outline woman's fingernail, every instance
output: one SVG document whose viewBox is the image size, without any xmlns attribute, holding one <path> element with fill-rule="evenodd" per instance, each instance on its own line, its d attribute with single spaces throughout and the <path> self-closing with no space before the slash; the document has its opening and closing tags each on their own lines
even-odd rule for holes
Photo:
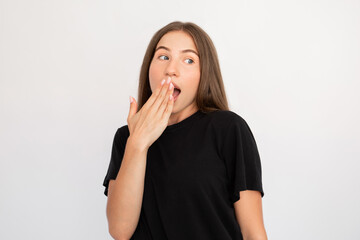
<svg viewBox="0 0 360 240">
<path fill-rule="evenodd" d="M 172 83 L 170 83 L 169 88 L 170 91 L 174 86 Z"/>
<path fill-rule="evenodd" d="M 171 80 L 171 77 L 168 77 L 167 82 L 167 84 L 169 84 Z"/>
<path fill-rule="evenodd" d="M 171 93 L 170 98 L 171 101 L 173 99 L 173 95 Z"/>
<path fill-rule="evenodd" d="M 161 85 L 163 85 L 165 81 L 165 79 L 163 79 L 161 83 Z"/>
<path fill-rule="evenodd" d="M 133 101 L 133 100 L 131 96 L 129 96 L 130 102 L 131 104 Z"/>
</svg>

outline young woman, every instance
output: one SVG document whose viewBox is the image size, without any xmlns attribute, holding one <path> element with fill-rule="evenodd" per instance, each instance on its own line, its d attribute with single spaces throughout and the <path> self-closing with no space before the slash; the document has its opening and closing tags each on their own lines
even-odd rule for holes
<svg viewBox="0 0 360 240">
<path fill-rule="evenodd" d="M 110 163 L 103 185 L 108 199 L 106 212 L 111 236 L 115 239 L 156 240 L 210 240 L 267 239 L 262 217 L 262 198 L 264 194 L 262 186 L 260 158 L 254 137 L 246 121 L 240 116 L 229 110 L 215 47 L 207 34 L 196 24 L 189 22 L 184 23 L 176 21 L 167 25 L 155 33 L 146 51 L 140 74 L 138 102 L 130 96 L 130 110 L 127 119 L 128 124 L 117 129 L 114 138 Z"/>
</svg>

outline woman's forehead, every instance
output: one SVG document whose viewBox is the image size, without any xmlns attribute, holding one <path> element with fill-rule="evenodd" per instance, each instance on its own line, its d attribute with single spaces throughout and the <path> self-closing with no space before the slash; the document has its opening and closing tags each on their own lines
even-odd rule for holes
<svg viewBox="0 0 360 240">
<path fill-rule="evenodd" d="M 158 46 L 163 46 L 165 50 L 171 51 L 172 49 L 177 50 L 191 49 L 197 51 L 196 46 L 191 36 L 188 34 L 182 31 L 172 31 L 167 33 L 161 38 L 156 47 L 156 49 L 160 47 Z"/>
</svg>

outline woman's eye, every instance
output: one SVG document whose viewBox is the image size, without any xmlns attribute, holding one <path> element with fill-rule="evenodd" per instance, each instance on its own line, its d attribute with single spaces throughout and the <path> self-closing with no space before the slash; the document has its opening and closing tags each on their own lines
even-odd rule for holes
<svg viewBox="0 0 360 240">
<path fill-rule="evenodd" d="M 166 57 L 168 57 L 164 55 L 160 55 L 159 58 L 164 57 L 162 56 Z"/>
<path fill-rule="evenodd" d="M 191 62 L 189 63 L 191 63 L 195 62 L 191 59 L 189 58 L 185 60 L 190 60 Z"/>
</svg>

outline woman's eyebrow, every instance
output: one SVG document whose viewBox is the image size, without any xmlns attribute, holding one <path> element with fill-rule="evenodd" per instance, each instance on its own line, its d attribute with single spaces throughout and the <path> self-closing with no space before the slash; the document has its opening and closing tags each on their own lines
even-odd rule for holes
<svg viewBox="0 0 360 240">
<path fill-rule="evenodd" d="M 195 51 L 191 49 L 186 49 L 181 51 L 182 53 L 191 52 L 195 54 L 199 57 L 198 53 Z M 168 48 L 164 46 L 159 46 L 155 51 L 155 52 L 160 49 L 164 49 L 170 52 L 172 51 Z"/>
</svg>

